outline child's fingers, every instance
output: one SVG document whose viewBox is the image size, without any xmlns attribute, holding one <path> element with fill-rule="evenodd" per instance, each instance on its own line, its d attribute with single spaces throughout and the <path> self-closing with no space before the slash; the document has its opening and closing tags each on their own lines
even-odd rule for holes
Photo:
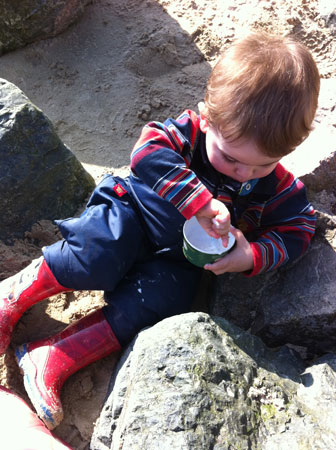
<svg viewBox="0 0 336 450">
<path fill-rule="evenodd" d="M 218 224 L 222 224 L 228 222 L 230 222 L 230 214 L 225 208 L 225 210 L 224 212 L 220 212 L 216 215 L 214 219 Z"/>
<path fill-rule="evenodd" d="M 212 226 L 213 230 L 219 234 L 221 236 L 222 236 L 228 233 L 230 229 L 230 221 L 228 220 L 223 222 L 219 222 L 215 217 L 213 220 L 212 218 Z"/>
<path fill-rule="evenodd" d="M 226 248 L 227 247 L 229 242 L 229 238 L 228 234 L 225 235 L 221 237 L 221 238 L 223 246 L 224 247 Z"/>
</svg>

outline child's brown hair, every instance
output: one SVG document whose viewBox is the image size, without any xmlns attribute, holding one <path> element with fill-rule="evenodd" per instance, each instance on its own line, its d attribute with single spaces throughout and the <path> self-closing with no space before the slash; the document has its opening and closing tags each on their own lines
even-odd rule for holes
<svg viewBox="0 0 336 450">
<path fill-rule="evenodd" d="M 272 157 L 284 156 L 294 150 L 308 135 L 311 129 L 317 106 L 320 82 L 318 69 L 308 49 L 302 44 L 289 37 L 274 36 L 263 33 L 253 33 L 246 38 L 236 41 L 222 55 L 213 70 L 208 83 L 205 99 L 205 115 L 211 125 L 219 131 L 225 139 L 233 141 L 243 138 L 254 139 L 259 149 L 265 154 Z"/>
</svg>

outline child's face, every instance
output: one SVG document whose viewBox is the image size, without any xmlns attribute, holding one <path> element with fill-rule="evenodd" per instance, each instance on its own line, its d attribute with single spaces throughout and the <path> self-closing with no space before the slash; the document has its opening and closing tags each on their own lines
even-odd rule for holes
<svg viewBox="0 0 336 450">
<path fill-rule="evenodd" d="M 245 182 L 252 179 L 265 177 L 271 173 L 281 158 L 269 157 L 261 153 L 256 146 L 253 140 L 243 139 L 234 143 L 226 141 L 213 127 L 209 125 L 206 119 L 201 117 L 200 126 L 202 132 L 206 133 L 206 149 L 209 161 L 217 171 L 234 179 L 240 182 Z"/>
</svg>

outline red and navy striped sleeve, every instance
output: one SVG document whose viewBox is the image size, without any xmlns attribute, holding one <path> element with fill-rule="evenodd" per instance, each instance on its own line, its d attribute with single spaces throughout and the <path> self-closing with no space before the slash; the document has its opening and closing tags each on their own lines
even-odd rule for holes
<svg viewBox="0 0 336 450">
<path fill-rule="evenodd" d="M 212 198 L 212 195 L 189 167 L 192 154 L 197 144 L 200 131 L 199 126 L 199 118 L 195 112 L 187 110 L 175 120 L 167 119 L 164 123 L 156 122 L 151 122 L 145 126 L 131 153 L 131 171 L 153 189 L 158 195 L 172 203 L 187 220 L 191 217 Z"/>
<path fill-rule="evenodd" d="M 316 220 L 313 207 L 308 201 L 303 183 L 297 179 L 280 164 L 278 164 L 275 170 L 275 174 L 278 181 L 276 188 L 276 194 L 267 201 L 264 207 L 261 221 L 257 230 L 258 237 L 255 241 L 250 243 L 253 252 L 254 262 L 254 268 L 247 276 L 251 276 L 276 269 L 289 261 L 293 261 L 303 254 L 306 250 L 315 231 L 315 226 Z"/>
</svg>

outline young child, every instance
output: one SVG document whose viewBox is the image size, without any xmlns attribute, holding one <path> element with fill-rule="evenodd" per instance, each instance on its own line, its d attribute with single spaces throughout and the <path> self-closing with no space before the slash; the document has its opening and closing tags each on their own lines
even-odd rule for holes
<svg viewBox="0 0 336 450">
<path fill-rule="evenodd" d="M 319 89 L 319 74 L 311 55 L 304 46 L 289 38 L 273 37 L 262 33 L 251 35 L 234 43 L 220 58 L 209 79 L 204 103 L 199 104 L 200 115 L 187 109 L 177 120 L 168 119 L 164 123 L 152 122 L 145 126 L 131 156 L 131 175 L 123 179 L 108 175 L 95 189 L 82 216 L 57 222 L 64 239 L 43 249 L 43 256 L 19 273 L 1 283 L 0 333 L 1 353 L 5 352 L 16 322 L 28 307 L 52 295 L 69 290 L 104 290 L 107 306 L 69 326 L 56 336 L 20 346 L 16 352 L 19 365 L 24 374 L 25 388 L 39 415 L 51 430 L 63 419 L 59 391 L 67 377 L 86 365 L 122 348 L 143 328 L 154 324 L 163 318 L 189 311 L 201 270 L 188 262 L 182 254 L 182 226 L 186 219 L 195 216 L 208 234 L 227 242 L 229 229 L 235 236 L 237 245 L 230 254 L 204 268 L 214 273 L 239 272 L 252 276 L 275 269 L 299 257 L 307 248 L 314 233 L 315 220 L 312 206 L 307 202 L 304 186 L 278 162 L 281 158 L 295 149 L 309 134 L 317 105 Z"/>
</svg>

